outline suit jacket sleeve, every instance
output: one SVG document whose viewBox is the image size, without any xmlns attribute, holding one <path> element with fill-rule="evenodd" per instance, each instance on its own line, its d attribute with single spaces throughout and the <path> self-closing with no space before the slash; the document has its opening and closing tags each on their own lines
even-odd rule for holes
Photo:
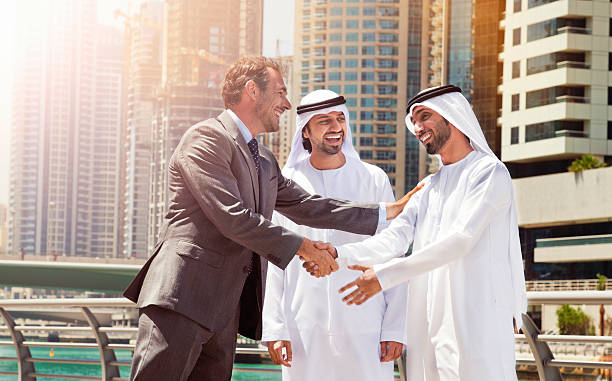
<svg viewBox="0 0 612 381">
<path fill-rule="evenodd" d="M 373 235 L 377 230 L 379 215 L 379 205 L 375 203 L 361 203 L 322 197 L 318 195 L 311 195 L 292 180 L 284 177 L 278 169 L 278 191 L 275 209 L 282 214 L 297 224 L 309 226 L 315 228 L 341 230 L 357 234 Z"/>
</svg>

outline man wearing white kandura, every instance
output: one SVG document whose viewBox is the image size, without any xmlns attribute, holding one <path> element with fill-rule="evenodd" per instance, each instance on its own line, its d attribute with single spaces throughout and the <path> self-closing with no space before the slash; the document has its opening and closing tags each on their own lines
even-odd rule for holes
<svg viewBox="0 0 612 381">
<path fill-rule="evenodd" d="M 343 298 L 349 304 L 361 304 L 379 292 L 409 281 L 408 315 L 409 339 L 407 345 L 407 380 L 476 381 L 487 380 L 506 381 L 517 380 L 515 368 L 513 316 L 521 327 L 521 313 L 527 309 L 523 267 L 511 178 L 504 164 L 497 159 L 487 144 L 479 124 L 468 102 L 456 86 L 447 85 L 422 91 L 409 101 L 405 123 L 430 153 L 439 155 L 443 166 L 439 171 L 424 180 L 425 187 L 414 195 L 398 218 L 379 234 L 361 242 L 343 245 L 337 248 L 338 264 L 376 265 L 340 290 L 353 290 Z M 393 259 L 397 254 L 405 252 L 412 242 L 414 251 L 407 258 Z"/>
<path fill-rule="evenodd" d="M 343 268 L 325 278 L 315 279 L 302 269 L 300 260 L 293 260 L 285 270 L 268 266 L 264 305 L 262 341 L 267 342 L 271 358 L 282 367 L 283 380 L 299 381 L 342 380 L 361 381 L 380 380 L 393 380 L 393 361 L 401 355 L 405 341 L 406 302 L 407 292 L 404 284 L 378 295 L 368 304 L 355 308 L 344 305 L 337 295 L 337 289 L 355 277 L 355 271 Z M 329 90 L 317 90 L 305 96 L 297 110 L 296 131 L 288 161 L 282 172 L 285 177 L 294 181 L 312 194 L 364 202 L 393 201 L 393 193 L 387 176 L 380 168 L 361 161 L 352 144 L 348 110 L 343 97 Z M 318 229 L 296 224 L 276 212 L 271 221 L 312 240 L 339 244 L 363 240 L 366 236 L 329 229 Z"/>
</svg>

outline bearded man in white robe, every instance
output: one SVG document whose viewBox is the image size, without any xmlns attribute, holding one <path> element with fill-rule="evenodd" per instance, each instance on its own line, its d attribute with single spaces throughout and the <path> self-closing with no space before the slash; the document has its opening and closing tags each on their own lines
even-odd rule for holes
<svg viewBox="0 0 612 381">
<path fill-rule="evenodd" d="M 393 380 L 393 361 L 401 355 L 405 341 L 406 285 L 401 285 L 377 295 L 369 304 L 354 308 L 344 305 L 338 296 L 338 289 L 356 276 L 354 270 L 341 269 L 327 277 L 318 279 L 311 277 L 301 267 L 300 260 L 293 260 L 284 271 L 273 266 L 268 267 L 264 305 L 262 341 L 267 343 L 271 357 L 277 364 L 282 364 L 283 380 L 299 381 L 342 380 L 352 381 Z M 344 98 L 329 90 L 316 90 L 303 98 L 297 110 L 297 126 L 291 152 L 282 175 L 293 180 L 310 193 L 356 201 L 393 201 L 393 194 L 387 175 L 378 167 L 361 161 L 352 144 L 349 117 Z M 363 240 L 365 236 L 334 230 L 318 229 L 297 225 L 276 212 L 271 221 L 313 240 L 341 244 Z"/>
<path fill-rule="evenodd" d="M 448 85 L 425 90 L 416 95 L 408 104 L 406 124 L 430 153 L 439 155 L 442 165 L 437 173 L 424 179 L 425 187 L 413 196 L 399 217 L 384 231 L 359 243 L 346 244 L 337 248 L 337 260 L 339 264 L 375 265 L 340 291 L 352 290 L 343 300 L 349 304 L 360 305 L 379 292 L 409 282 L 408 315 L 409 338 L 407 346 L 406 379 L 412 381 L 484 381 L 516 381 L 513 316 L 520 328 L 521 314 L 527 309 L 524 276 L 511 178 L 504 164 L 498 160 L 488 146 L 474 113 L 458 87 Z M 410 256 L 399 259 L 390 258 L 406 251 L 412 242 L 414 250 Z"/>
</svg>

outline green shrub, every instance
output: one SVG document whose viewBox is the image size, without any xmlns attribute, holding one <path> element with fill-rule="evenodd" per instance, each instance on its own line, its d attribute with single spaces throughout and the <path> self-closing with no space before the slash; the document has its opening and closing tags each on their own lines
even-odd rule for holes
<svg viewBox="0 0 612 381">
<path fill-rule="evenodd" d="M 583 156 L 574 160 L 568 168 L 568 171 L 573 172 L 579 172 L 585 170 L 599 168 L 606 166 L 606 164 L 601 162 L 597 159 L 591 155 L 583 155 Z"/>
<path fill-rule="evenodd" d="M 563 335 L 588 335 L 594 333 L 594 328 L 591 330 L 590 318 L 582 311 L 580 307 L 574 308 L 567 304 L 566 304 L 559 308 L 556 312 L 558 320 L 557 325 L 559 329 L 559 333 Z"/>
</svg>

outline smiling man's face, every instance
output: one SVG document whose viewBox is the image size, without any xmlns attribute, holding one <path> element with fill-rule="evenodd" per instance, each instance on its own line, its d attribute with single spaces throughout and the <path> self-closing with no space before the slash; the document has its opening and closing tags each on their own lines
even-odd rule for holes
<svg viewBox="0 0 612 381">
<path fill-rule="evenodd" d="M 417 106 L 413 111 L 411 119 L 414 129 L 415 134 L 418 139 L 425 147 L 428 154 L 438 154 L 448 141 L 451 134 L 450 123 L 434 110 L 424 106 Z"/>
<path fill-rule="evenodd" d="M 330 155 L 334 155 L 341 151 L 342 144 L 344 141 L 346 133 L 346 124 L 345 115 L 339 111 L 333 111 L 327 114 L 316 115 L 311 118 L 303 131 L 303 136 L 309 139 L 311 143 L 313 152 L 320 152 Z"/>
<path fill-rule="evenodd" d="M 268 68 L 270 80 L 267 85 L 266 91 L 262 92 L 256 104 L 256 112 L 258 117 L 262 123 L 265 132 L 275 132 L 279 130 L 279 125 L 280 117 L 284 111 L 290 109 L 291 105 L 287 98 L 287 90 L 282 77 L 277 71 L 271 68 Z"/>
</svg>

